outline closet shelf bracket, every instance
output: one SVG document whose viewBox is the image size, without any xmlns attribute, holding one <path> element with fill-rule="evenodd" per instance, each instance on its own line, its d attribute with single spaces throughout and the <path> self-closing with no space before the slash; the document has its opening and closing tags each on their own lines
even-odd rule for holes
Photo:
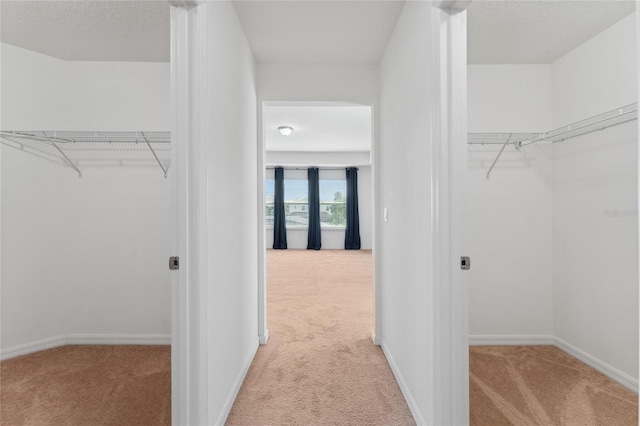
<svg viewBox="0 0 640 426">
<path fill-rule="evenodd" d="M 502 154 L 505 149 L 509 144 L 511 141 L 512 134 L 509 134 L 509 135 L 506 140 L 492 164 L 486 175 L 486 179 L 489 180 L 491 172 L 495 166 Z M 519 148 L 519 144 L 518 143 L 517 148 Z"/>
<path fill-rule="evenodd" d="M 165 179 L 167 178 L 168 172 L 168 167 L 165 167 L 160 160 L 158 156 L 150 143 L 144 132 L 140 132 L 146 144 L 153 155 L 153 156 L 157 162 L 164 174 Z"/>
<path fill-rule="evenodd" d="M 43 132 L 48 141 L 60 154 L 63 158 L 66 163 L 77 172 L 79 177 L 81 178 L 82 177 L 82 173 L 80 169 L 75 165 L 63 151 L 53 140 L 53 139 L 46 135 L 46 132 Z"/>
</svg>

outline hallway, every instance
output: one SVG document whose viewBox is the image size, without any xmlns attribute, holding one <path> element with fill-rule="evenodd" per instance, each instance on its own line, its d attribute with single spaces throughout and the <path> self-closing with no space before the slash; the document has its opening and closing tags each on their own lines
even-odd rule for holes
<svg viewBox="0 0 640 426">
<path fill-rule="evenodd" d="M 270 337 L 268 344 L 260 347 L 228 418 L 226 425 L 283 425 L 300 424 L 313 425 L 324 424 L 347 425 L 361 424 L 374 425 L 414 425 L 413 419 L 380 347 L 372 345 L 371 336 L 373 317 L 373 258 L 370 251 L 323 250 L 319 251 L 295 250 L 280 251 L 268 250 L 268 322 Z"/>
</svg>

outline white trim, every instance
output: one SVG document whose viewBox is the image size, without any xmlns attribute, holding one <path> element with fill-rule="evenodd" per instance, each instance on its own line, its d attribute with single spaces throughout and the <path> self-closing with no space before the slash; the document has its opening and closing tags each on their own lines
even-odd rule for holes
<svg viewBox="0 0 640 426">
<path fill-rule="evenodd" d="M 267 344 L 268 340 L 267 307 L 267 249 L 270 249 L 266 245 L 267 235 L 265 204 L 266 181 L 267 177 L 266 164 L 266 153 L 264 141 L 265 127 L 263 117 L 263 110 L 266 102 L 258 103 L 257 120 L 258 120 L 257 163 L 258 188 L 257 199 L 258 219 L 258 302 L 258 334 L 261 345 Z"/>
<path fill-rule="evenodd" d="M 463 254 L 463 242 L 466 187 L 467 117 L 466 12 L 456 12 L 431 9 L 431 61 L 433 73 L 431 85 L 433 95 L 432 112 L 431 176 L 432 188 L 432 218 L 431 223 L 433 262 L 432 278 L 433 282 L 433 367 L 433 423 L 438 424 L 469 424 L 468 327 L 467 284 L 460 267 L 460 258 Z"/>
<path fill-rule="evenodd" d="M 522 345 L 554 345 L 554 336 L 550 335 L 469 335 L 469 346 L 499 346 Z"/>
<path fill-rule="evenodd" d="M 206 119 L 207 115 L 206 90 L 207 73 L 206 60 L 207 27 L 206 4 L 191 0 L 183 0 L 171 5 L 171 85 L 172 127 L 172 254 L 180 256 L 181 260 L 180 270 L 172 272 L 172 425 L 207 424 L 208 377 L 206 292 L 208 283 L 206 263 L 207 213 L 206 185 L 207 179 L 206 158 Z"/>
<path fill-rule="evenodd" d="M 415 401 L 411 392 L 397 366 L 394 359 L 383 340 L 382 340 L 380 345 L 402 393 L 417 426 L 427 425 Z"/>
<path fill-rule="evenodd" d="M 270 331 L 266 330 L 264 331 L 264 335 L 260 335 L 259 338 L 259 344 L 261 345 L 265 345 L 268 343 L 269 337 L 269 332 Z"/>
<path fill-rule="evenodd" d="M 455 13 L 465 11 L 469 6 L 472 0 L 433 0 L 433 7 L 446 11 L 450 13 Z"/>
<path fill-rule="evenodd" d="M 638 394 L 638 380 L 626 374 L 606 363 L 592 356 L 580 349 L 557 337 L 554 340 L 554 345 L 559 349 L 576 358 L 613 380 L 624 386 L 634 392 Z"/>
<path fill-rule="evenodd" d="M 135 334 L 131 335 L 127 334 L 70 334 L 66 335 L 61 335 L 2 349 L 0 352 L 0 359 L 4 360 L 45 350 L 67 345 L 171 345 L 171 336 L 167 334 Z"/>
<path fill-rule="evenodd" d="M 259 339 L 256 339 L 253 344 L 238 375 L 233 387 L 227 398 L 225 403 L 217 420 L 214 424 L 220 426 L 224 425 L 241 387 L 247 374 L 260 344 Z"/>
<path fill-rule="evenodd" d="M 125 334 L 68 334 L 66 337 L 66 344 L 69 345 L 171 345 L 171 336 L 168 334 L 135 334 L 131 335 Z"/>
<path fill-rule="evenodd" d="M 66 343 L 66 336 L 61 335 L 54 337 L 40 340 L 2 349 L 0 352 L 0 359 L 5 360 L 19 356 L 37 352 L 65 345 Z"/>
<path fill-rule="evenodd" d="M 371 248 L 374 259 L 374 306 L 373 343 L 376 345 L 381 345 L 382 337 L 382 309 L 383 245 L 382 241 L 383 237 L 382 226 L 383 228 L 383 218 L 382 211 L 383 207 L 382 194 L 382 172 L 380 156 L 380 133 L 379 129 L 380 123 L 379 112 L 379 108 L 376 103 L 371 106 L 371 132 L 372 136 L 371 157 L 371 193 L 372 215 L 371 219 L 372 223 L 372 239 Z"/>
</svg>

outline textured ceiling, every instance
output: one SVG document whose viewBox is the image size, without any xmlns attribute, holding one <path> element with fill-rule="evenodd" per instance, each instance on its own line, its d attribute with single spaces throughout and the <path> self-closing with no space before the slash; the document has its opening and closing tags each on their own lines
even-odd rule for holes
<svg viewBox="0 0 640 426">
<path fill-rule="evenodd" d="M 549 64 L 598 34 L 635 10 L 635 1 L 605 1 L 563 1 L 553 0 L 519 1 L 514 0 L 496 1 L 474 0 L 468 10 L 468 63 L 473 64 Z"/>
<path fill-rule="evenodd" d="M 1 41 L 65 60 L 110 61 L 136 61 L 169 62 L 169 8 L 167 0 L 114 1 L 102 0 L 68 1 L 13 1 L 1 0 L 0 4 L 1 20 Z M 238 1 L 234 3 L 257 62 L 265 63 L 378 63 L 405 1 L 265 1 Z M 587 1 L 538 0 L 534 1 L 512 0 L 495 1 L 473 0 L 468 13 L 469 63 L 550 63 L 604 30 L 634 10 L 635 2 L 631 0 Z"/>
<path fill-rule="evenodd" d="M 1 38 L 3 42 L 65 60 L 107 61 L 168 62 L 170 53 L 169 5 L 167 1 L 8 1 L 2 0 L 0 4 L 1 22 Z"/>
<path fill-rule="evenodd" d="M 389 39 L 404 5 L 404 1 L 236 1 L 234 4 L 257 63 L 356 63 L 377 64 L 381 59 Z"/>
<path fill-rule="evenodd" d="M 348 151 L 365 152 L 371 150 L 371 108 L 367 106 L 265 106 L 263 113 L 265 136 L 265 150 L 270 151 L 292 151 L 313 152 L 330 151 L 343 152 Z M 281 135 L 278 130 L 278 126 L 289 126 L 294 128 L 293 134 L 286 137 Z"/>
</svg>

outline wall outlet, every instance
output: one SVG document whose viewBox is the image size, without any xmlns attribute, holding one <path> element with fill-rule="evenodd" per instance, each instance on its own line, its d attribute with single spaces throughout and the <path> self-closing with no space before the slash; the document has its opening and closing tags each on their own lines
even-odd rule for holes
<svg viewBox="0 0 640 426">
<path fill-rule="evenodd" d="M 384 222 L 388 222 L 388 208 L 385 207 L 383 211 L 383 214 Z"/>
</svg>

